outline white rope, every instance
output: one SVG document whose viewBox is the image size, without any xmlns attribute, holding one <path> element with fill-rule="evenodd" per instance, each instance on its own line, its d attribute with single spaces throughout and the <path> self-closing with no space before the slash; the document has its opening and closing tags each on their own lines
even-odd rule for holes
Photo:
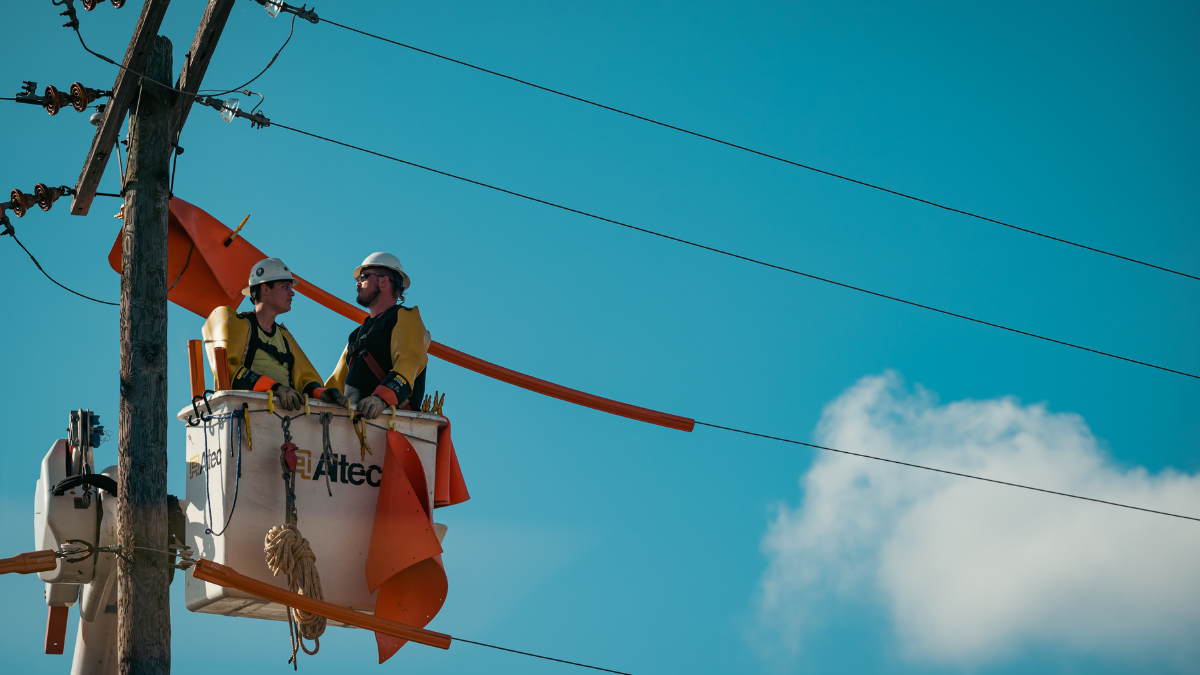
<svg viewBox="0 0 1200 675">
<path fill-rule="evenodd" d="M 288 576 L 288 586 L 290 591 L 318 600 L 324 600 L 318 571 L 315 564 L 316 558 L 308 542 L 294 525 L 288 524 L 274 527 L 266 535 L 264 548 L 268 567 L 276 577 L 281 572 Z M 298 629 L 299 645 L 308 654 L 313 655 L 319 651 L 319 639 L 326 627 L 327 618 L 290 607 L 289 616 L 295 620 Z M 310 651 L 303 645 L 303 638 L 315 641 L 314 651 Z M 297 645 L 293 642 L 293 662 Z"/>
</svg>

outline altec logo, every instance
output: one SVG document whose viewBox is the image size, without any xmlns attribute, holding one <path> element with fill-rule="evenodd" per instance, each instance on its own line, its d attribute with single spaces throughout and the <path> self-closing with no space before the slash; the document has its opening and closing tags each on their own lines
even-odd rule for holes
<svg viewBox="0 0 1200 675">
<path fill-rule="evenodd" d="M 313 451 L 298 448 L 295 452 L 297 457 L 296 474 L 304 480 L 319 480 L 328 475 L 330 481 L 344 484 L 357 485 L 365 484 L 378 489 L 381 481 L 382 469 L 379 465 L 367 465 L 349 462 L 346 455 L 330 454 L 328 458 L 322 458 L 318 453 L 315 471 L 313 467 Z M 203 461 L 202 453 L 189 458 L 188 467 L 188 478 L 202 476 L 206 468 L 213 469 L 221 464 L 221 453 L 217 451 L 210 451 L 207 456 L 207 461 Z"/>
<path fill-rule="evenodd" d="M 296 449 L 297 460 L 296 473 L 300 478 L 307 480 L 319 480 L 327 475 L 330 481 L 354 485 L 366 484 L 371 487 L 379 487 L 382 471 L 380 466 L 349 462 L 347 456 L 332 454 L 324 458 L 318 453 L 315 471 L 313 467 L 313 452 L 305 449 Z"/>
</svg>

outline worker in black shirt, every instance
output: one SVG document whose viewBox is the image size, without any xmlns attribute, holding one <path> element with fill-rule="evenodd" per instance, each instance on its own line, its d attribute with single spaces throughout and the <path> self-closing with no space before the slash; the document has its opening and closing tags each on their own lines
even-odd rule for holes
<svg viewBox="0 0 1200 675">
<path fill-rule="evenodd" d="M 358 415 L 372 420 L 390 406 L 400 409 L 420 410 L 424 396 L 427 350 L 431 338 L 420 317 L 418 307 L 403 307 L 403 295 L 411 282 L 395 255 L 378 252 L 370 255 L 352 272 L 357 284 L 357 303 L 369 311 L 369 317 L 349 335 L 348 343 L 333 373 L 325 383 L 325 387 L 341 390 L 355 404 Z"/>
</svg>

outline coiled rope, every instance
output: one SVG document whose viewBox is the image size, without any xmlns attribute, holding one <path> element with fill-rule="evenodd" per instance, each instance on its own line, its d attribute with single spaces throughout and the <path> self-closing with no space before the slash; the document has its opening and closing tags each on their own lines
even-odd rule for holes
<svg viewBox="0 0 1200 675">
<path fill-rule="evenodd" d="M 273 575 L 286 574 L 288 579 L 288 587 L 290 591 L 318 600 L 324 600 L 319 574 L 316 567 L 316 558 L 308 542 L 295 525 L 291 523 L 271 528 L 265 539 L 266 562 Z M 292 640 L 292 658 L 290 662 L 294 664 L 298 646 L 311 656 L 319 652 L 319 637 L 324 633 L 327 621 L 325 617 L 289 607 L 289 624 L 294 620 L 296 624 L 295 634 Z M 313 641 L 315 646 L 311 651 L 303 644 L 305 639 Z"/>
<path fill-rule="evenodd" d="M 285 440 L 281 450 L 280 458 L 286 497 L 285 524 L 271 528 L 265 537 L 264 548 L 268 567 L 276 577 L 282 572 L 287 576 L 289 591 L 318 600 L 324 600 L 319 574 L 316 568 L 316 558 L 307 539 L 302 536 L 297 526 L 298 516 L 295 505 L 295 445 L 292 441 L 289 416 L 281 416 L 281 425 Z M 307 654 L 314 655 L 319 651 L 319 638 L 324 632 L 327 622 L 326 618 L 294 608 L 288 608 L 287 613 L 292 652 L 289 662 L 297 669 L 297 653 L 300 648 Z M 305 639 L 314 641 L 314 648 L 310 651 L 304 643 Z"/>
</svg>

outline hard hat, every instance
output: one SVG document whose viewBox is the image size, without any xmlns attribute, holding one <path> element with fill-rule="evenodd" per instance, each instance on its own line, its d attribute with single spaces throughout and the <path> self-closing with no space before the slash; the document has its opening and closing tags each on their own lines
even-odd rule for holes
<svg viewBox="0 0 1200 675">
<path fill-rule="evenodd" d="M 247 287 L 242 290 L 243 296 L 250 296 L 250 287 L 267 282 L 283 280 L 295 283 L 294 278 L 288 268 L 280 258 L 267 258 L 254 265 L 251 270 Z"/>
<path fill-rule="evenodd" d="M 354 270 L 353 277 L 357 281 L 360 273 L 363 268 L 370 267 L 381 267 L 393 270 L 401 276 L 403 286 L 402 290 L 407 290 L 411 284 L 409 276 L 405 273 L 399 260 L 396 256 L 385 252 L 375 252 L 366 257 L 363 263 Z"/>
</svg>

